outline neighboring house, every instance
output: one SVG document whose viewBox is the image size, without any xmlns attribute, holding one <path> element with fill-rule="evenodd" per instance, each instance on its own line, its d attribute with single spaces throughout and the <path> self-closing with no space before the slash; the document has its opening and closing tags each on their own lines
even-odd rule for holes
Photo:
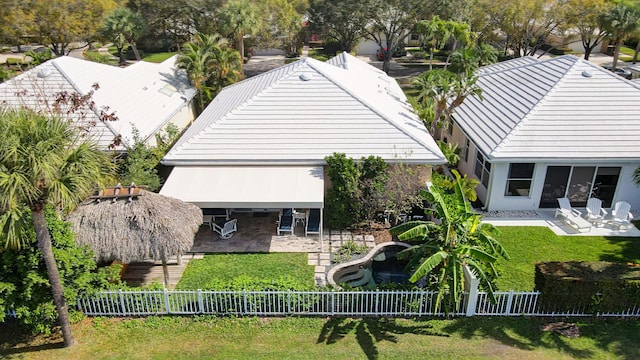
<svg viewBox="0 0 640 360">
<path fill-rule="evenodd" d="M 636 209 L 640 208 L 640 189 L 632 180 L 632 173 L 640 163 L 640 85 L 624 79 L 603 68 L 571 55 L 567 55 L 543 61 L 529 57 L 516 59 L 482 68 L 479 73 L 478 85 L 482 88 L 482 100 L 475 97 L 468 98 L 453 114 L 455 125 L 444 135 L 451 141 L 458 143 L 462 149 L 459 170 L 482 181 L 477 190 L 478 196 L 488 210 L 527 210 L 558 207 L 557 198 L 567 196 L 573 206 L 584 207 L 590 197 L 599 197 L 607 208 L 618 201 L 627 201 Z"/>
<path fill-rule="evenodd" d="M 379 156 L 389 163 L 422 164 L 442 164 L 447 161 L 407 101 L 396 81 L 377 69 L 345 52 L 324 63 L 308 57 L 224 88 L 196 120 L 164 158 L 162 164 L 174 167 L 160 193 L 192 203 L 204 208 L 232 208 L 238 211 L 276 211 L 281 208 L 324 208 L 324 191 L 330 184 L 324 173 L 325 157 L 337 152 L 357 160 L 370 155 Z"/>
<path fill-rule="evenodd" d="M 159 64 L 144 62 L 139 62 L 124 68 L 63 56 L 46 62 L 5 82 L 0 84 L 0 106 L 25 106 L 33 109 L 44 110 L 53 106 L 56 95 L 62 92 L 86 95 L 92 90 L 95 83 L 100 87 L 93 94 L 96 110 L 87 114 L 83 122 L 97 124 L 89 131 L 103 149 L 109 146 L 116 136 L 121 135 L 123 145 L 117 149 L 122 151 L 133 143 L 135 128 L 139 133 L 139 138 L 151 145 L 155 145 L 155 135 L 171 122 L 182 129 L 192 122 L 195 116 L 192 104 L 195 91 L 183 74 L 176 75 L 174 66 L 177 56 L 172 57 Z M 106 107 L 108 113 L 115 112 L 118 121 L 99 122 L 99 112 Z"/>
</svg>

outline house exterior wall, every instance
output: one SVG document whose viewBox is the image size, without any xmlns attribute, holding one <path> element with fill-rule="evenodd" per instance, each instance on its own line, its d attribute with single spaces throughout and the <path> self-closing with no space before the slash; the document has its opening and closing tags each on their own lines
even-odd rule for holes
<svg viewBox="0 0 640 360">
<path fill-rule="evenodd" d="M 546 162 L 538 162 L 535 165 L 530 192 L 530 196 L 506 196 L 505 193 L 509 169 L 509 163 L 492 163 L 492 174 L 490 186 L 489 199 L 485 204 L 488 211 L 503 210 L 538 210 L 548 166 L 566 166 L 577 165 L 572 163 Z M 627 164 L 605 163 L 598 163 L 580 164 L 580 166 L 593 166 L 622 167 L 612 204 L 618 201 L 625 201 L 631 204 L 632 209 L 640 209 L 640 188 L 633 183 L 632 179 L 632 175 L 634 171 L 640 164 Z"/>
<path fill-rule="evenodd" d="M 194 108 L 193 101 L 191 101 L 184 106 L 174 114 L 168 122 L 157 131 L 149 136 L 146 143 L 151 146 L 156 146 L 157 144 L 155 134 L 165 130 L 168 124 L 173 124 L 178 127 L 181 132 L 194 121 L 195 117 L 195 112 Z"/>
<path fill-rule="evenodd" d="M 567 166 L 576 165 L 575 163 L 564 161 L 566 162 L 537 162 L 534 169 L 529 196 L 509 196 L 505 195 L 509 173 L 510 162 L 492 162 L 489 184 L 489 190 L 482 183 L 477 186 L 476 191 L 478 198 L 485 206 L 487 211 L 504 210 L 538 210 L 548 166 Z M 633 182 L 632 176 L 634 171 L 640 164 L 627 164 L 607 162 L 579 163 L 579 166 L 592 166 L 621 167 L 620 175 L 613 202 L 624 201 L 630 203 L 633 209 L 640 209 L 640 187 Z M 460 159 L 458 170 L 463 174 L 479 180 L 474 172 L 476 159 L 476 146 L 470 141 L 467 161 L 465 161 L 463 152 L 465 143 L 467 138 L 458 126 L 454 125 L 451 135 L 445 132 L 444 136 L 448 142 L 457 143 L 461 149 Z"/>
</svg>

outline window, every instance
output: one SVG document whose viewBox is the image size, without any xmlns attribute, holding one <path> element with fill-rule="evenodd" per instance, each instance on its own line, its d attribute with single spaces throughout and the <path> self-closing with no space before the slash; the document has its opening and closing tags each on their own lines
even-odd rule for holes
<svg viewBox="0 0 640 360">
<path fill-rule="evenodd" d="M 509 172 L 505 194 L 505 196 L 529 196 L 535 164 L 533 163 L 511 163 L 510 165 Z"/>
<path fill-rule="evenodd" d="M 488 188 L 489 177 L 491 169 L 491 163 L 487 161 L 484 157 L 480 151 L 476 151 L 476 162 L 474 170 L 475 174 L 484 186 Z"/>
<path fill-rule="evenodd" d="M 413 41 L 418 41 L 420 36 L 418 33 L 411 33 L 410 36 L 410 40 Z"/>
<path fill-rule="evenodd" d="M 448 124 L 447 125 L 447 132 L 451 137 L 453 134 L 453 128 L 454 126 L 453 121 L 449 120 Z"/>
<path fill-rule="evenodd" d="M 470 141 L 469 139 L 465 139 L 465 141 L 463 144 L 462 150 L 463 158 L 465 162 L 468 162 L 469 149 L 470 145 Z"/>
</svg>

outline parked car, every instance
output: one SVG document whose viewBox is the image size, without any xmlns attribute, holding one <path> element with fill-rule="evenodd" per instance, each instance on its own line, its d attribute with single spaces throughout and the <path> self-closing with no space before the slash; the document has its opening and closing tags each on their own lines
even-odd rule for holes
<svg viewBox="0 0 640 360">
<path fill-rule="evenodd" d="M 407 52 L 403 44 L 396 49 L 392 55 L 392 57 L 399 57 L 406 56 Z M 386 46 L 383 48 L 378 48 L 377 52 L 376 53 L 376 58 L 380 61 L 384 60 L 384 54 L 387 50 Z"/>
</svg>

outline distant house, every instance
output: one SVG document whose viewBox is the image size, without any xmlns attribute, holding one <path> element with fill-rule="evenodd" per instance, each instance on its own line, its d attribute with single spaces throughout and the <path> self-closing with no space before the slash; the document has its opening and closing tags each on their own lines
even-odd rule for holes
<svg viewBox="0 0 640 360">
<path fill-rule="evenodd" d="M 574 207 L 584 207 L 590 197 L 599 197 L 607 208 L 618 201 L 627 201 L 636 209 L 640 209 L 640 188 L 632 182 L 632 173 L 640 164 L 640 86 L 587 61 L 568 55 L 542 61 L 531 57 L 519 58 L 480 69 L 478 84 L 482 89 L 482 100 L 470 96 L 453 114 L 455 124 L 445 135 L 449 140 L 458 143 L 462 150 L 459 167 L 461 171 L 479 179 L 478 195 L 487 210 L 528 210 L 557 207 L 557 198 L 567 196 Z"/>
<path fill-rule="evenodd" d="M 192 122 L 195 116 L 192 104 L 195 91 L 183 74 L 176 75 L 174 66 L 177 56 L 172 57 L 159 64 L 140 62 L 124 68 L 63 56 L 46 62 L 18 76 L 0 84 L 0 106 L 24 106 L 38 110 L 44 110 L 53 106 L 56 94 L 63 92 L 87 95 L 96 83 L 100 88 L 94 92 L 93 99 L 96 105 L 96 110 L 87 114 L 84 121 L 97 123 L 90 131 L 93 136 L 103 148 L 107 147 L 117 135 L 122 137 L 121 151 L 133 143 L 134 129 L 138 131 L 140 139 L 150 144 L 155 144 L 155 135 L 171 123 L 182 129 Z M 108 112 L 114 112 L 119 120 L 102 123 L 98 120 L 99 111 L 104 107 L 108 108 Z"/>
<path fill-rule="evenodd" d="M 281 208 L 324 208 L 324 189 L 330 185 L 324 174 L 325 158 L 337 151 L 355 159 L 371 155 L 379 156 L 389 163 L 426 164 L 444 164 L 446 160 L 427 130 L 412 109 L 395 80 L 379 70 L 344 52 L 324 63 L 308 57 L 224 88 L 196 120 L 164 158 L 162 163 L 174 167 L 160 193 L 196 204 L 202 208 L 230 208 L 246 211 L 276 211 Z"/>
</svg>

